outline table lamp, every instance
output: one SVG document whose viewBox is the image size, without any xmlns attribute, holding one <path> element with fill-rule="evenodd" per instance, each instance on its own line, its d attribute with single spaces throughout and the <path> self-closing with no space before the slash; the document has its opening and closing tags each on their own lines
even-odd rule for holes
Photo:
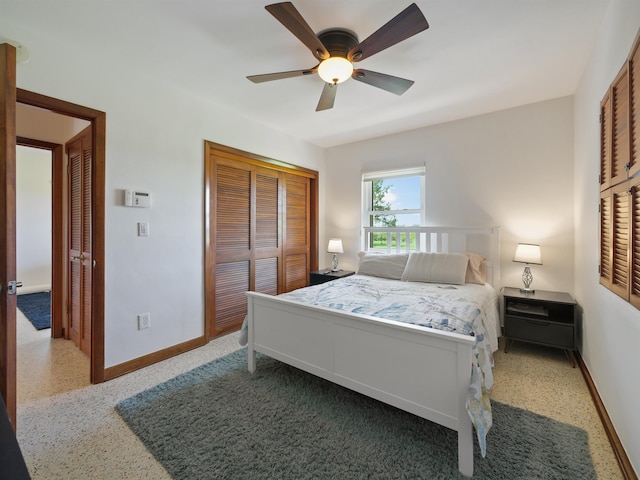
<svg viewBox="0 0 640 480">
<path fill-rule="evenodd" d="M 331 238 L 328 245 L 327 252 L 329 253 L 333 253 L 332 267 L 332 271 L 338 271 L 338 258 L 337 253 L 343 253 L 343 249 L 342 240 L 338 238 Z"/>
<path fill-rule="evenodd" d="M 533 280 L 533 276 L 530 269 L 529 265 L 532 264 L 542 265 L 541 252 L 540 245 L 532 244 L 518 243 L 513 260 L 513 261 L 526 264 L 522 277 L 524 288 L 520 288 L 520 292 L 530 294 L 536 293 L 534 289 L 529 288 Z"/>
</svg>

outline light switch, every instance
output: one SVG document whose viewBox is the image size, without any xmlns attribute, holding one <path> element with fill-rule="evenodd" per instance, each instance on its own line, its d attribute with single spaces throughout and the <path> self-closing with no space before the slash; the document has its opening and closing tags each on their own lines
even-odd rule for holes
<svg viewBox="0 0 640 480">
<path fill-rule="evenodd" d="M 139 222 L 138 225 L 138 236 L 141 237 L 148 237 L 149 235 L 149 223 L 147 222 Z"/>
</svg>

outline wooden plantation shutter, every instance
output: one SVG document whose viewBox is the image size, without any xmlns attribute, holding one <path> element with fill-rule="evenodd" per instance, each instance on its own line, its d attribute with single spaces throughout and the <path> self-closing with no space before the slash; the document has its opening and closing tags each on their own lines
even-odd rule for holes
<svg viewBox="0 0 640 480">
<path fill-rule="evenodd" d="M 600 184 L 600 283 L 640 309 L 640 174 L 640 92 L 640 30 L 627 61 L 616 77 L 602 101 L 600 111 L 601 133 Z"/>
<path fill-rule="evenodd" d="M 247 305 L 246 294 L 249 290 L 274 295 L 308 285 L 310 271 L 317 268 L 317 214 L 312 206 L 317 195 L 317 173 L 278 162 L 269 163 L 254 155 L 212 143 L 206 141 L 205 156 L 205 189 L 208 198 L 207 203 L 205 246 L 205 296 L 207 335 L 211 337 L 223 335 L 239 329 L 246 315 Z"/>
</svg>

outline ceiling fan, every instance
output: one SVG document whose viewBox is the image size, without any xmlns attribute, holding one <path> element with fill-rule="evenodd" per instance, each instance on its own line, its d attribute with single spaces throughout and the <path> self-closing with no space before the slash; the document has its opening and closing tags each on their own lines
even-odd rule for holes
<svg viewBox="0 0 640 480">
<path fill-rule="evenodd" d="M 318 73 L 325 83 L 316 111 L 333 108 L 338 84 L 350 78 L 396 94 L 401 96 L 415 81 L 363 69 L 354 69 L 353 63 L 361 61 L 418 33 L 428 28 L 428 23 L 415 2 L 401 12 L 363 41 L 359 42 L 357 36 L 349 30 L 337 28 L 326 29 L 316 34 L 307 23 L 291 2 L 281 2 L 264 7 L 306 46 L 321 63 L 309 69 L 248 76 L 252 82 L 258 83 Z"/>
</svg>

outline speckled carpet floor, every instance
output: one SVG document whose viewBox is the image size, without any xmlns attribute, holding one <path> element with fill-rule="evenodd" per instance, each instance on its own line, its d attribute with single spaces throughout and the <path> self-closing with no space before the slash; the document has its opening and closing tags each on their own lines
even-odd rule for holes
<svg viewBox="0 0 640 480">
<path fill-rule="evenodd" d="M 246 350 L 243 349 L 194 369 L 118 403 L 116 410 L 154 456 L 174 479 L 274 479 L 307 479 L 357 478 L 380 479 L 409 478 L 441 479 L 462 478 L 457 469 L 457 438 L 455 432 L 290 367 L 267 357 L 259 357 L 257 372 L 252 376 L 246 369 Z M 589 450 L 587 433 L 582 429 L 524 410 L 493 401 L 494 425 L 487 438 L 487 457 L 482 459 L 476 444 L 474 478 L 481 479 L 592 479 L 596 477 Z"/>
</svg>

